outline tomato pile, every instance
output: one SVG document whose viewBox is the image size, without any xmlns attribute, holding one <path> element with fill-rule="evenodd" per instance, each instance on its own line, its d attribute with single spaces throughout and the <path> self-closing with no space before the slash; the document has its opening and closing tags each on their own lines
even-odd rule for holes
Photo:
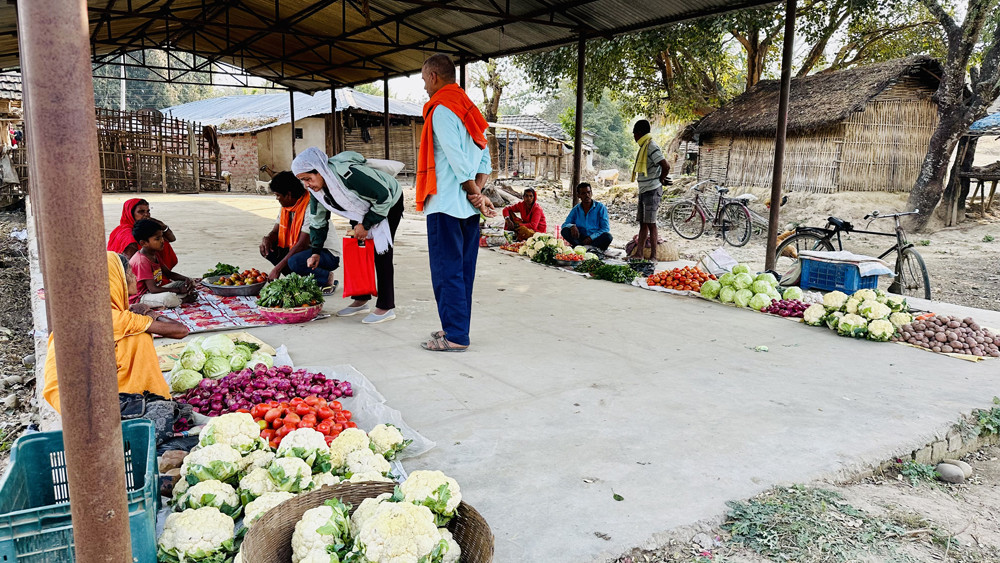
<svg viewBox="0 0 1000 563">
<path fill-rule="evenodd" d="M 705 281 L 717 279 L 715 275 L 710 275 L 695 267 L 688 266 L 683 268 L 676 268 L 672 270 L 660 272 L 648 277 L 646 281 L 649 286 L 657 285 L 669 289 L 684 291 L 700 291 L 701 285 Z"/>
<path fill-rule="evenodd" d="M 346 428 L 356 428 L 357 424 L 351 421 L 352 412 L 344 409 L 339 400 L 328 401 L 313 394 L 305 398 L 296 397 L 287 402 L 271 401 L 255 405 L 249 412 L 261 428 L 260 436 L 266 440 L 272 448 L 277 448 L 284 436 L 299 428 L 312 428 L 323 434 L 328 445 Z"/>
<path fill-rule="evenodd" d="M 560 254 L 555 254 L 555 260 L 564 261 L 581 262 L 584 260 L 584 256 L 582 254 L 570 253 L 564 253 Z"/>
<path fill-rule="evenodd" d="M 235 286 L 250 285 L 267 281 L 267 274 L 261 272 L 256 269 L 249 269 L 242 272 L 226 276 L 221 277 L 213 283 L 216 285 Z"/>
<path fill-rule="evenodd" d="M 505 250 L 511 252 L 517 253 L 523 245 L 523 242 L 514 242 L 512 243 L 508 243 L 500 246 L 500 250 Z"/>
</svg>

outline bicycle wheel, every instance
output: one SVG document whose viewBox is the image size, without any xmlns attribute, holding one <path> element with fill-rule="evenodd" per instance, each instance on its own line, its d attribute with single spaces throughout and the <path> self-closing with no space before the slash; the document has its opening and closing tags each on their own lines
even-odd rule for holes
<svg viewBox="0 0 1000 563">
<path fill-rule="evenodd" d="M 751 221 L 749 213 L 746 207 L 737 203 L 727 203 L 723 208 L 721 213 L 723 225 L 722 228 L 723 239 L 731 245 L 735 247 L 741 247 L 747 243 L 751 234 Z"/>
<path fill-rule="evenodd" d="M 799 259 L 799 252 L 804 250 L 827 251 L 833 251 L 834 247 L 829 241 L 819 234 L 807 231 L 803 231 L 792 235 L 780 242 L 776 247 L 775 262 L 775 271 L 783 274 L 791 269 Z"/>
<path fill-rule="evenodd" d="M 904 248 L 901 253 L 897 256 L 896 269 L 897 278 L 890 287 L 890 291 L 898 294 L 931 299 L 931 292 L 928 272 L 921 255 L 914 248 Z"/>
<path fill-rule="evenodd" d="M 677 234 L 683 238 L 691 240 L 700 237 L 704 230 L 705 223 L 705 219 L 692 201 L 686 200 L 679 202 L 673 206 L 670 212 L 670 224 Z"/>
</svg>

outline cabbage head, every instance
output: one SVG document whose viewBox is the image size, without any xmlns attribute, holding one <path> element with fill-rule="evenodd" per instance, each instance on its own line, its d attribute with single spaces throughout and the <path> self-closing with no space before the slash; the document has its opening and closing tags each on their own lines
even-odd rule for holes
<svg viewBox="0 0 1000 563">
<path fill-rule="evenodd" d="M 868 323 L 866 319 L 858 315 L 850 314 L 845 314 L 840 320 L 837 326 L 838 335 L 859 338 L 863 338 L 867 332 Z"/>
<path fill-rule="evenodd" d="M 719 292 L 718 296 L 720 301 L 724 303 L 733 303 L 736 295 L 736 290 L 731 286 L 722 286 Z"/>
<path fill-rule="evenodd" d="M 758 281 L 754 281 L 750 288 L 756 294 L 768 294 L 774 289 L 771 285 L 765 281 L 761 280 L 756 280 Z"/>
<path fill-rule="evenodd" d="M 232 371 L 240 371 L 247 365 L 252 356 L 251 349 L 244 345 L 236 345 L 233 352 L 229 357 L 229 362 Z"/>
<path fill-rule="evenodd" d="M 246 365 L 247 368 L 252 368 L 259 364 L 264 364 L 267 369 L 273 367 L 273 358 L 268 354 L 259 351 L 255 351 L 251 356 Z"/>
<path fill-rule="evenodd" d="M 214 356 L 210 356 L 206 361 L 202 371 L 205 376 L 214 379 L 218 379 L 227 375 L 231 372 L 231 365 L 229 360 L 224 357 Z"/>
<path fill-rule="evenodd" d="M 752 291 L 748 289 L 741 289 L 736 292 L 734 299 L 735 304 L 740 307 L 747 307 L 750 301 L 754 295 Z"/>
<path fill-rule="evenodd" d="M 201 345 L 207 356 L 220 356 L 227 359 L 233 352 L 236 346 L 234 342 L 227 336 L 223 334 L 218 334 L 205 338 Z"/>
<path fill-rule="evenodd" d="M 206 355 L 200 350 L 192 349 L 182 352 L 178 360 L 178 361 L 183 369 L 198 371 L 202 369 L 206 360 Z"/>
<path fill-rule="evenodd" d="M 773 274 L 765 272 L 760 274 L 756 276 L 755 281 L 763 281 L 767 283 L 773 287 L 778 285 L 778 281 Z"/>
<path fill-rule="evenodd" d="M 701 285 L 700 293 L 703 296 L 710 299 L 715 299 L 719 294 L 722 287 L 719 281 L 715 280 L 709 280 Z"/>
<path fill-rule="evenodd" d="M 771 305 L 772 299 L 770 296 L 764 293 L 757 293 L 750 299 L 749 303 L 749 307 L 755 310 L 760 311 Z"/>
<path fill-rule="evenodd" d="M 803 296 L 803 293 L 800 287 L 796 286 L 786 288 L 782 296 L 784 299 L 795 300 L 802 300 Z"/>
<path fill-rule="evenodd" d="M 737 290 L 741 290 L 748 289 L 752 286 L 753 282 L 753 278 L 750 274 L 746 273 L 740 273 L 735 276 L 733 285 Z"/>
<path fill-rule="evenodd" d="M 203 378 L 202 374 L 197 371 L 190 369 L 179 369 L 172 372 L 170 376 L 170 389 L 172 393 L 179 394 L 191 389 L 197 386 Z"/>
<path fill-rule="evenodd" d="M 585 246 L 579 245 L 575 247 L 574 246 L 573 251 L 576 255 L 577 254 L 583 255 L 587 253 L 587 250 Z"/>
<path fill-rule="evenodd" d="M 584 254 L 584 261 L 594 259 L 598 258 L 596 254 L 591 252 L 588 252 Z"/>
<path fill-rule="evenodd" d="M 737 274 L 744 273 L 749 274 L 750 270 L 748 264 L 740 263 L 732 268 L 732 273 Z"/>
<path fill-rule="evenodd" d="M 736 274 L 732 273 L 726 273 L 720 276 L 718 280 L 722 286 L 732 286 L 734 282 Z"/>
</svg>

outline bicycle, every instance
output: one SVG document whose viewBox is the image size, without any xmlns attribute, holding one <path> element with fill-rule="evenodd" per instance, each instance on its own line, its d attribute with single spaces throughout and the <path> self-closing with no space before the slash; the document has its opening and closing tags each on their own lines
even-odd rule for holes
<svg viewBox="0 0 1000 563">
<path fill-rule="evenodd" d="M 720 228 L 724 241 L 735 247 L 745 246 L 751 235 L 751 216 L 747 206 L 747 200 L 753 196 L 746 194 L 732 198 L 725 197 L 729 189 L 712 184 L 718 195 L 715 212 L 711 219 L 711 227 Z M 700 198 L 703 191 L 702 184 L 712 183 L 712 180 L 705 180 L 695 184 L 691 189 L 694 193 L 694 199 L 682 199 L 672 206 L 669 213 L 671 226 L 676 233 L 683 238 L 690 240 L 698 238 L 703 234 L 709 214 Z"/>
<path fill-rule="evenodd" d="M 826 227 L 797 227 L 795 233 L 780 241 L 776 249 L 775 271 L 787 272 L 797 260 L 801 250 L 828 251 L 835 251 L 833 241 L 835 237 L 837 250 L 843 250 L 841 233 L 856 233 L 881 236 L 895 237 L 897 243 L 879 255 L 878 259 L 883 259 L 891 254 L 896 253 L 895 277 L 888 290 L 893 293 L 931 299 L 931 292 L 928 272 L 922 256 L 916 250 L 913 244 L 907 241 L 905 232 L 900 223 L 900 217 L 917 214 L 919 210 L 908 212 L 882 215 L 877 210 L 865 216 L 864 220 L 868 220 L 868 227 L 876 219 L 895 218 L 895 231 L 891 233 L 855 229 L 851 223 L 836 217 L 829 217 Z"/>
</svg>

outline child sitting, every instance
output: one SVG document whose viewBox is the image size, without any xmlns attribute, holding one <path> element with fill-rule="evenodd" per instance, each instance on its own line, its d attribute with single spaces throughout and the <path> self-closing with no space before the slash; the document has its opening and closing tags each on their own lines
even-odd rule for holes
<svg viewBox="0 0 1000 563">
<path fill-rule="evenodd" d="M 145 219 L 136 222 L 132 229 L 132 233 L 140 248 L 129 260 L 130 266 L 138 281 L 138 292 L 128 298 L 131 304 L 142 303 L 154 308 L 179 306 L 181 302 L 193 302 L 198 297 L 194 285 L 194 281 L 189 278 L 172 271 L 160 262 L 157 255 L 164 245 L 162 225 L 153 220 Z M 171 280 L 164 285 L 164 280 Z"/>
</svg>

